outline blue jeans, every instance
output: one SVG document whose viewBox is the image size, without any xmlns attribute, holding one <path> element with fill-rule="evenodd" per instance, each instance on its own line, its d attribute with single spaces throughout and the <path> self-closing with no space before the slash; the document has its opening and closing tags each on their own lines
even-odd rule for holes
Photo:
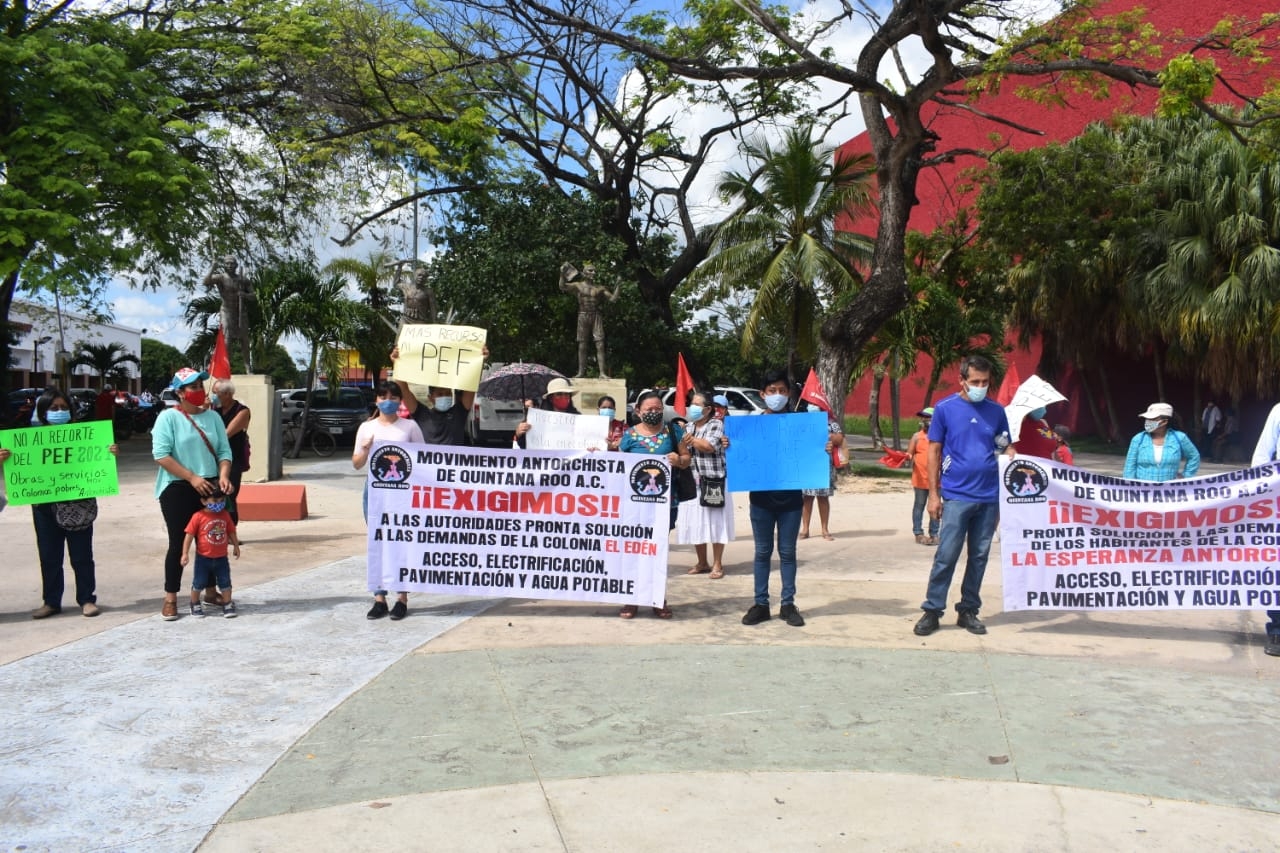
<svg viewBox="0 0 1280 853">
<path fill-rule="evenodd" d="M 929 489 L 914 488 L 915 496 L 912 511 L 912 531 L 914 535 L 920 535 L 924 533 L 923 522 L 929 493 Z M 939 529 L 939 522 L 930 516 L 928 527 L 928 536 L 937 537 Z"/>
<path fill-rule="evenodd" d="M 801 521 L 802 509 L 798 507 L 792 510 L 774 510 L 752 504 L 748 510 L 755 544 L 754 561 L 755 603 L 767 607 L 769 603 L 769 581 L 771 560 L 774 547 L 774 532 L 776 527 L 781 580 L 781 605 L 794 604 L 797 571 L 796 546 Z"/>
<path fill-rule="evenodd" d="M 926 598 L 921 606 L 922 610 L 939 614 L 945 611 L 949 588 L 962 549 L 967 545 L 968 556 L 957 611 L 977 614 L 981 606 L 980 590 L 999 513 L 999 503 L 981 503 L 947 499 L 944 504 L 940 530 L 940 541 L 931 570 Z"/>
<path fill-rule="evenodd" d="M 77 605 L 96 602 L 95 565 L 92 548 L 93 527 L 77 531 L 66 531 L 57 524 L 54 504 L 36 504 L 31 506 L 42 579 L 42 601 L 50 607 L 60 609 L 65 586 L 63 556 L 65 546 L 75 578 Z"/>
<path fill-rule="evenodd" d="M 231 588 L 229 561 L 225 555 L 221 557 L 212 557 L 201 555 L 197 553 L 194 558 L 193 581 L 193 590 L 199 591 L 213 585 L 215 580 L 219 589 L 224 590 Z"/>
</svg>

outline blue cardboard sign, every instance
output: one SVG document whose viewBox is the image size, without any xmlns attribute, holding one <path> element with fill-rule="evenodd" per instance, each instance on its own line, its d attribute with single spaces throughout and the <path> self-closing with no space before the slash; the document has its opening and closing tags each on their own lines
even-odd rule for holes
<svg viewBox="0 0 1280 853">
<path fill-rule="evenodd" d="M 827 413 L 818 411 L 777 415 L 737 416 L 725 418 L 725 432 L 730 441 L 726 454 L 728 489 L 732 492 L 795 489 L 829 488 L 831 459 L 825 448 L 829 437 Z"/>
</svg>

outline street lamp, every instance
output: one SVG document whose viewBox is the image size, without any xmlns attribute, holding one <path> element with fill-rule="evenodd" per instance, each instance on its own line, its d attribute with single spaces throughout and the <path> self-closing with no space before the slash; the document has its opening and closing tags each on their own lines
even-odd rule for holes
<svg viewBox="0 0 1280 853">
<path fill-rule="evenodd" d="M 40 351 L 41 347 L 53 340 L 52 336 L 44 336 L 34 341 L 33 348 L 32 371 L 33 375 L 39 373 Z"/>
</svg>

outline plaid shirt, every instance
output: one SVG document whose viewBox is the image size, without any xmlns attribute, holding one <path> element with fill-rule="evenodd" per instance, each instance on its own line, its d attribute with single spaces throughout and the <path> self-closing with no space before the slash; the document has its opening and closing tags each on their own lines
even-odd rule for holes
<svg viewBox="0 0 1280 853">
<path fill-rule="evenodd" d="M 724 428 L 722 420 L 713 417 L 703 426 L 690 425 L 694 437 L 709 442 L 714 449 L 710 452 L 702 452 L 696 449 L 692 449 L 692 462 L 695 473 L 699 479 L 704 477 L 723 478 L 727 476 L 725 453 L 723 446 Z"/>
</svg>

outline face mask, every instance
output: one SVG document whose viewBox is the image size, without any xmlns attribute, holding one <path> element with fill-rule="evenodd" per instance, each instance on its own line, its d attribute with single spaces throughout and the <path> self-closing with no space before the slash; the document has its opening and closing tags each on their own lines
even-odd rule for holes
<svg viewBox="0 0 1280 853">
<path fill-rule="evenodd" d="M 1158 419 L 1149 419 L 1144 421 L 1144 431 L 1148 433 L 1152 433 L 1161 426 L 1161 421 Z"/>
<path fill-rule="evenodd" d="M 71 421 L 71 412 L 68 410 L 57 410 L 49 409 L 46 414 L 46 419 L 49 424 L 57 425 L 66 424 Z"/>
<path fill-rule="evenodd" d="M 204 389 L 192 389 L 185 393 L 184 399 L 188 404 L 196 406 L 203 406 L 207 400 L 207 395 Z"/>
<path fill-rule="evenodd" d="M 968 386 L 966 384 L 965 389 L 967 398 L 970 402 L 977 403 L 982 401 L 987 397 L 988 388 L 984 386 L 980 387 Z"/>
<path fill-rule="evenodd" d="M 641 414 L 641 420 L 646 424 L 652 426 L 661 424 L 663 420 L 664 414 L 662 411 L 653 411 L 649 412 L 645 412 Z"/>
<path fill-rule="evenodd" d="M 217 501 L 206 504 L 206 508 L 210 511 L 216 513 L 223 511 L 226 505 L 224 501 Z"/>
<path fill-rule="evenodd" d="M 570 398 L 560 394 L 552 395 L 552 405 L 555 410 L 560 411 L 565 411 L 569 408 L 570 402 Z"/>
<path fill-rule="evenodd" d="M 615 409 L 603 408 L 599 410 L 599 414 L 607 418 L 612 419 L 615 414 Z"/>
<path fill-rule="evenodd" d="M 441 413 L 449 411 L 453 406 L 453 398 L 450 396 L 443 396 L 434 398 L 434 407 L 436 411 Z"/>
<path fill-rule="evenodd" d="M 686 417 L 691 421 L 696 421 L 702 418 L 704 411 L 703 407 L 694 405 L 691 405 L 687 407 Z"/>
<path fill-rule="evenodd" d="M 1029 413 L 1032 418 L 1036 420 L 1043 419 L 1046 413 L 1046 407 L 1041 407 L 1034 410 Z"/>
<path fill-rule="evenodd" d="M 400 406 L 400 401 L 391 399 L 377 401 L 376 405 L 381 414 L 386 415 L 392 415 L 397 414 Z"/>
<path fill-rule="evenodd" d="M 781 412 L 786 405 L 788 400 L 787 395 L 781 394 L 764 395 L 764 400 L 768 408 L 773 412 Z"/>
</svg>

